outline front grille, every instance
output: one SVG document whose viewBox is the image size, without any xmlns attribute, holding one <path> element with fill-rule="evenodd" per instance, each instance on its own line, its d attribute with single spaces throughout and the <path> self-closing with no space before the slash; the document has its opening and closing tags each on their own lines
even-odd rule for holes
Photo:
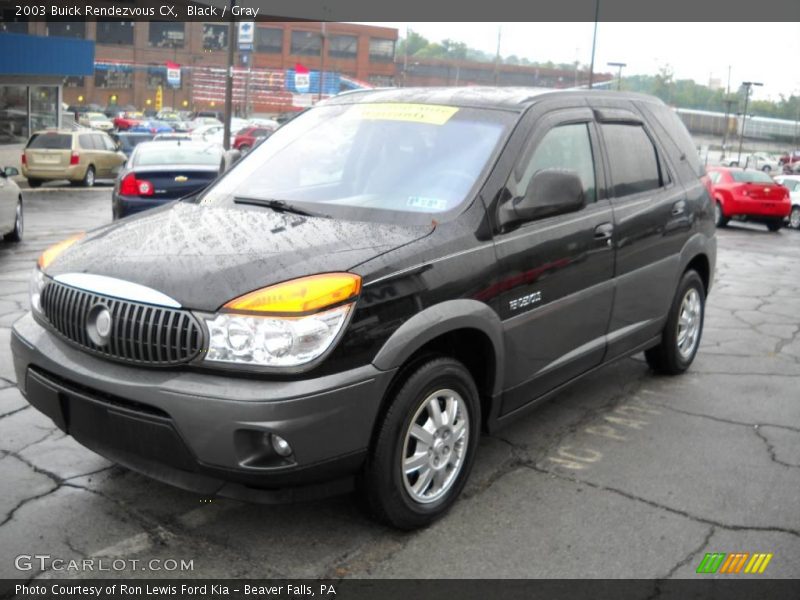
<svg viewBox="0 0 800 600">
<path fill-rule="evenodd" d="M 201 349 L 202 339 L 201 327 L 195 317 L 185 311 L 108 297 L 68 286 L 55 281 L 49 281 L 40 295 L 42 310 L 51 327 L 65 339 L 91 352 L 104 357 L 130 363 L 159 366 L 170 366 L 188 362 L 198 355 Z M 100 345 L 89 334 L 89 314 L 98 304 L 106 307 L 111 315 L 111 327 L 106 341 Z"/>
</svg>

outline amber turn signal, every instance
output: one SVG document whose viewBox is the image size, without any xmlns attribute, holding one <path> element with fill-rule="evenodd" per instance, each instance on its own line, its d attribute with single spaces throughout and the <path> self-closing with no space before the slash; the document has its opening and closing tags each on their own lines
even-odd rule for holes
<svg viewBox="0 0 800 600">
<path fill-rule="evenodd" d="M 273 313 L 305 313 L 341 303 L 357 296 L 361 288 L 361 276 L 349 273 L 327 273 L 304 277 L 256 290 L 226 303 L 223 308 L 232 311 L 264 312 Z"/>
<path fill-rule="evenodd" d="M 38 260 L 38 265 L 41 269 L 46 269 L 61 253 L 84 237 L 86 233 L 79 233 L 53 245 L 46 249 L 40 256 Z"/>
</svg>

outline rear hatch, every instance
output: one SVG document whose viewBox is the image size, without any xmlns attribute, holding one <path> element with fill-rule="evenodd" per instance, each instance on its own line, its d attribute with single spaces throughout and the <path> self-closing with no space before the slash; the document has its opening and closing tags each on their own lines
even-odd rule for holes
<svg viewBox="0 0 800 600">
<path fill-rule="evenodd" d="M 137 181 L 148 181 L 152 186 L 153 193 L 149 196 L 154 200 L 171 200 L 183 197 L 205 188 L 219 175 L 219 169 L 203 166 L 187 166 L 173 167 L 137 167 L 132 172 Z"/>
<path fill-rule="evenodd" d="M 27 164 L 30 169 L 41 170 L 53 169 L 60 170 L 69 166 L 72 149 L 72 135 L 55 132 L 46 132 L 33 135 L 25 149 L 25 155 Z"/>
</svg>

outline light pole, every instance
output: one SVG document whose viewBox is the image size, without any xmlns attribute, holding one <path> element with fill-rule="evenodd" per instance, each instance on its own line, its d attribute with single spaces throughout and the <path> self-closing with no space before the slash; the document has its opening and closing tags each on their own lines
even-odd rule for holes
<svg viewBox="0 0 800 600">
<path fill-rule="evenodd" d="M 236 35 L 236 22 L 232 15 L 236 0 L 230 0 L 231 17 L 228 26 L 228 43 L 227 68 L 225 94 L 224 120 L 223 127 L 223 147 L 226 151 L 230 149 L 230 142 L 233 95 L 234 73 L 234 47 Z"/>
<path fill-rule="evenodd" d="M 598 21 L 599 13 L 599 4 L 600 0 L 595 0 L 595 10 L 594 29 L 592 45 L 591 61 L 590 65 L 589 80 L 588 87 L 590 90 L 593 86 L 594 74 L 594 65 L 596 44 L 597 30 Z"/>
<path fill-rule="evenodd" d="M 321 24 L 321 67 L 319 77 L 318 102 L 322 100 L 323 89 L 323 85 L 325 70 L 326 46 L 326 22 L 322 21 Z"/>
<path fill-rule="evenodd" d="M 618 71 L 618 86 L 617 88 L 619 92 L 621 89 L 621 74 L 623 66 L 624 68 L 628 64 L 621 62 L 608 62 L 607 65 L 611 67 L 617 67 Z"/>
<path fill-rule="evenodd" d="M 742 147 L 745 130 L 747 115 L 747 107 L 750 93 L 753 86 L 763 86 L 763 83 L 757 82 L 746 81 L 741 84 L 745 89 L 745 100 L 744 105 L 742 126 L 740 136 L 740 142 L 738 151 L 737 164 L 741 165 L 741 157 Z"/>
</svg>

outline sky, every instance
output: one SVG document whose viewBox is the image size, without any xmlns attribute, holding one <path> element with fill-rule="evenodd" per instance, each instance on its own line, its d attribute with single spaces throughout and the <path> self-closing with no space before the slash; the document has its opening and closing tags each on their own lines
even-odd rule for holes
<svg viewBox="0 0 800 600">
<path fill-rule="evenodd" d="M 629 23 L 599 22 L 598 26 L 595 65 L 596 72 L 616 72 L 616 68 L 607 66 L 607 62 L 624 62 L 623 76 L 637 74 L 655 75 L 661 66 L 670 65 L 676 79 L 692 79 L 707 86 L 710 77 L 722 80 L 722 86 L 727 86 L 729 65 L 731 89 L 735 91 L 743 81 L 763 82 L 763 88 L 754 87 L 753 98 L 778 100 L 780 95 L 800 94 L 800 23 Z M 515 55 L 539 62 L 573 63 L 577 60 L 584 64 L 590 64 L 594 22 L 550 23 L 462 23 L 456 22 L 440 23 L 409 22 L 405 23 L 369 23 L 398 29 L 403 38 L 407 27 L 436 42 L 449 38 L 492 54 L 496 52 L 498 26 L 501 31 L 500 52 L 502 56 Z"/>
</svg>

